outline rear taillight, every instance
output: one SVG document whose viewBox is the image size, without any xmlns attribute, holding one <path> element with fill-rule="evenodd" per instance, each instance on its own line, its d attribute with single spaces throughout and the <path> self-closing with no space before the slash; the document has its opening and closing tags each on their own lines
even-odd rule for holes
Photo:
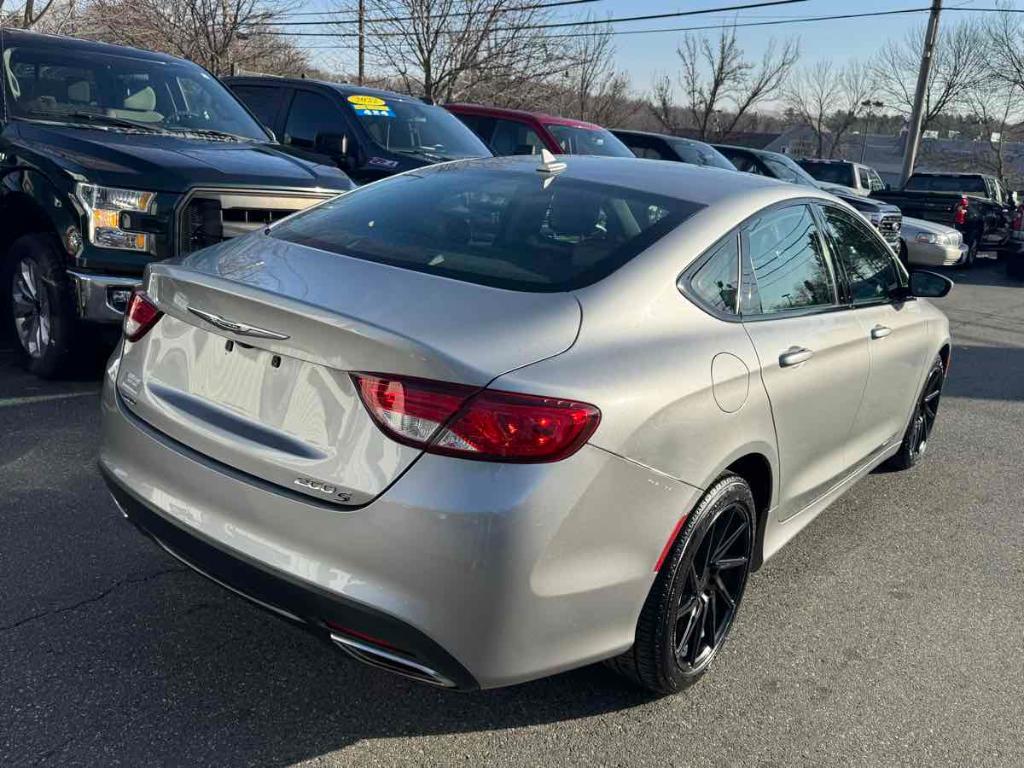
<svg viewBox="0 0 1024 768">
<path fill-rule="evenodd" d="M 592 435 L 600 420 L 600 411 L 592 405 L 556 398 L 490 390 L 413 378 L 374 374 L 353 374 L 352 378 L 364 404 L 377 425 L 392 439 L 432 453 L 479 460 L 526 463 L 559 461 L 575 453 Z"/>
<path fill-rule="evenodd" d="M 124 316 L 123 330 L 125 338 L 131 342 L 139 341 L 156 323 L 161 318 L 162 314 L 145 292 L 137 290 L 131 294 Z"/>
<path fill-rule="evenodd" d="M 1015 231 L 1021 231 L 1022 227 L 1024 227 L 1024 207 L 1018 207 L 1015 212 L 1012 221 L 1012 229 Z"/>
<path fill-rule="evenodd" d="M 969 202 L 967 196 L 962 196 L 955 210 L 954 219 L 954 224 L 961 225 L 965 224 L 967 216 Z"/>
</svg>

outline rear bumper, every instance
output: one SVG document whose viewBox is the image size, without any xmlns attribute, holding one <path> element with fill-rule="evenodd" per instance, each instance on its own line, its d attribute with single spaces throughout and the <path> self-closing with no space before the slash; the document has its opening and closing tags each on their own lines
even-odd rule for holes
<svg viewBox="0 0 1024 768">
<path fill-rule="evenodd" d="M 303 498 L 210 461 L 153 430 L 123 409 L 113 388 L 117 359 L 108 368 L 103 397 L 103 436 L 99 463 L 115 497 L 129 518 L 173 554 L 207 575 L 329 639 L 328 621 L 353 631 L 340 637 L 342 649 L 360 658 L 359 638 L 368 636 L 382 640 L 402 657 L 427 667 L 459 688 L 495 687 L 537 678 L 613 656 L 632 645 L 638 616 L 655 576 L 652 568 L 680 516 L 695 504 L 701 491 L 589 445 L 566 461 L 543 465 L 503 465 L 424 455 L 377 499 L 359 509 L 342 509 Z"/>
<path fill-rule="evenodd" d="M 131 291 L 140 285 L 142 279 L 82 272 L 69 270 L 68 274 L 74 284 L 77 311 L 80 318 L 89 321 L 107 323 L 120 323 Z"/>
</svg>

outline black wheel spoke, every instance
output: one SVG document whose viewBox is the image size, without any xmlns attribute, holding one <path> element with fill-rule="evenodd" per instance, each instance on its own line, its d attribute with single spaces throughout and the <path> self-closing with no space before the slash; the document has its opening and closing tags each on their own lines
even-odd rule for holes
<svg viewBox="0 0 1024 768">
<path fill-rule="evenodd" d="M 720 575 L 716 574 L 712 582 L 718 593 L 722 598 L 730 610 L 735 610 L 736 606 L 735 601 L 729 592 L 721 578 Z"/>
<path fill-rule="evenodd" d="M 736 541 L 747 529 L 748 525 L 746 520 L 742 520 L 740 525 L 734 530 L 716 550 L 712 558 L 712 562 L 721 559 L 724 554 L 729 550 Z"/>
<path fill-rule="evenodd" d="M 747 564 L 749 558 L 743 557 L 734 557 L 730 558 L 724 558 L 714 561 L 712 564 L 717 571 L 721 571 L 741 567 Z"/>
<path fill-rule="evenodd" d="M 695 596 L 684 597 L 677 611 L 677 619 L 681 619 L 685 616 L 692 614 L 696 608 L 699 601 Z"/>
</svg>

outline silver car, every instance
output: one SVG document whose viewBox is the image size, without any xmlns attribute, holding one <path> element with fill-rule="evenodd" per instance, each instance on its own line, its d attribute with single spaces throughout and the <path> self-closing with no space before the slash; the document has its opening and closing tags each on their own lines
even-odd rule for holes
<svg viewBox="0 0 1024 768">
<path fill-rule="evenodd" d="M 414 171 L 358 189 L 260 232 L 151 267 L 126 316 L 123 343 L 108 365 L 104 387 L 101 468 L 121 512 L 172 555 L 230 589 L 300 624 L 360 661 L 443 687 L 488 688 L 513 684 L 602 660 L 654 692 L 675 692 L 704 674 L 728 636 L 750 574 L 857 480 L 883 462 L 909 468 L 927 447 L 950 357 L 948 321 L 926 298 L 946 294 L 952 283 L 938 275 L 905 272 L 871 226 L 827 193 L 733 172 L 665 162 L 591 157 L 555 158 L 545 155 L 458 162 Z"/>
<path fill-rule="evenodd" d="M 952 227 L 920 219 L 904 217 L 902 223 L 900 256 L 904 263 L 910 265 L 937 267 L 959 266 L 966 265 L 969 261 L 969 247 L 964 243 L 962 233 Z"/>
</svg>

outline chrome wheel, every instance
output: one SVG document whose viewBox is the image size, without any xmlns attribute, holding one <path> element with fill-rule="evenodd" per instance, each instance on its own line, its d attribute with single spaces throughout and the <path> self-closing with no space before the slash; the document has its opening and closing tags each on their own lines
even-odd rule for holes
<svg viewBox="0 0 1024 768">
<path fill-rule="evenodd" d="M 911 454 L 915 459 L 921 456 L 927 449 L 928 439 L 936 420 L 943 382 L 944 374 L 941 368 L 933 368 L 926 383 L 921 399 L 919 403 L 911 426 L 910 445 Z"/>
<path fill-rule="evenodd" d="M 12 294 L 14 325 L 20 342 L 26 353 L 33 358 L 39 358 L 44 355 L 50 343 L 51 333 L 51 313 L 48 293 L 40 275 L 38 267 L 34 260 L 25 257 L 17 264 L 14 273 L 12 287 Z"/>
<path fill-rule="evenodd" d="M 686 570 L 679 576 L 686 581 L 679 593 L 674 640 L 677 663 L 688 672 L 696 672 L 707 666 L 724 641 L 733 620 L 745 586 L 752 552 L 753 534 L 748 513 L 736 503 L 722 510 L 708 528 Z"/>
</svg>

